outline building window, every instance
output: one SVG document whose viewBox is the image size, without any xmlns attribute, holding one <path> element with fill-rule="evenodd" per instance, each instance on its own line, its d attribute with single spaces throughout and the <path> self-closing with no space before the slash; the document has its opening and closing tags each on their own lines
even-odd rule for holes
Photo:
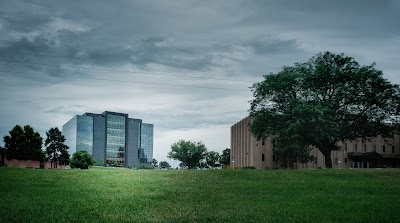
<svg viewBox="0 0 400 223">
<path fill-rule="evenodd" d="M 354 144 L 355 152 L 357 152 L 357 144 Z"/>
<path fill-rule="evenodd" d="M 347 143 L 345 143 L 345 146 L 344 144 L 345 147 L 346 152 L 347 150 Z"/>
<path fill-rule="evenodd" d="M 266 155 L 262 154 L 262 161 L 265 161 L 265 156 Z"/>
<path fill-rule="evenodd" d="M 273 139 L 272 142 L 272 146 L 275 147 L 275 139 Z"/>
<path fill-rule="evenodd" d="M 374 151 L 375 153 L 376 151 L 376 145 L 373 145 Z"/>
<path fill-rule="evenodd" d="M 385 145 L 383 145 L 382 150 L 384 153 L 385 151 Z"/>
<path fill-rule="evenodd" d="M 365 143 L 364 145 L 364 151 L 368 150 L 367 149 L 367 145 Z"/>
<path fill-rule="evenodd" d="M 347 166 L 347 158 L 345 158 L 344 162 L 345 160 L 345 166 Z"/>
<path fill-rule="evenodd" d="M 338 162 L 338 158 L 335 158 L 335 163 L 337 166 Z"/>
<path fill-rule="evenodd" d="M 265 145 L 265 138 L 262 138 L 262 145 Z"/>
</svg>

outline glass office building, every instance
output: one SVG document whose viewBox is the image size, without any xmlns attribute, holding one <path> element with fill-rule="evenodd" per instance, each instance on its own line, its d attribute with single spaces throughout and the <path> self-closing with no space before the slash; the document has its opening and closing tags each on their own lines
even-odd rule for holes
<svg viewBox="0 0 400 223">
<path fill-rule="evenodd" d="M 100 114 L 90 113 L 86 113 L 82 115 L 77 115 L 63 125 L 63 133 L 66 138 L 66 144 L 70 147 L 69 151 L 70 155 L 80 150 L 85 150 L 89 152 L 96 161 L 96 165 L 108 165 L 126 167 L 131 167 L 138 166 L 142 163 L 149 163 L 153 158 L 153 125 L 144 123 L 139 119 L 128 118 L 128 114 L 107 111 Z"/>
<path fill-rule="evenodd" d="M 148 124 L 142 123 L 141 128 L 141 134 L 140 147 L 141 151 L 140 158 L 140 162 L 145 163 L 149 163 L 152 161 L 153 157 L 153 126 L 152 124 Z"/>
</svg>

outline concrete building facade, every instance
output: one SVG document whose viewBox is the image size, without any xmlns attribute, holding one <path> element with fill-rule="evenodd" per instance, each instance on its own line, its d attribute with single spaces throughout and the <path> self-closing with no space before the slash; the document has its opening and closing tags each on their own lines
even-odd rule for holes
<svg viewBox="0 0 400 223">
<path fill-rule="evenodd" d="M 363 141 L 361 140 L 339 142 L 338 145 L 341 149 L 337 151 L 332 151 L 331 156 L 333 168 L 375 168 L 379 167 L 400 168 L 400 135 L 395 134 L 390 138 L 384 138 L 380 136 Z M 282 168 L 282 165 L 274 160 L 273 151 L 273 143 L 271 137 L 259 141 L 250 133 L 249 126 L 252 118 L 246 117 L 231 127 L 231 167 L 239 168 L 249 166 L 253 166 L 260 169 L 273 168 Z M 321 152 L 317 149 L 312 149 L 311 154 L 315 157 L 314 161 L 307 163 L 296 163 L 295 168 L 325 168 L 325 159 Z"/>
<path fill-rule="evenodd" d="M 138 166 L 142 163 L 147 163 L 151 162 L 153 154 L 153 125 L 144 123 L 139 119 L 128 118 L 128 114 L 106 111 L 100 114 L 90 113 L 85 113 L 82 115 L 77 115 L 63 125 L 63 133 L 66 139 L 65 144 L 69 146 L 69 151 L 70 155 L 80 150 L 86 150 L 91 154 L 96 161 L 97 165 L 117 165 L 123 167 L 131 167 Z M 142 149 L 142 137 L 145 142 Z"/>
</svg>

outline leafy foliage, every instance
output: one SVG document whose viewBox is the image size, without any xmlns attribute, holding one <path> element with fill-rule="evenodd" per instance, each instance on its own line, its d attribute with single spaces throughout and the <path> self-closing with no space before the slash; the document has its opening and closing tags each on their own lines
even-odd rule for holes
<svg viewBox="0 0 400 223">
<path fill-rule="evenodd" d="M 241 168 L 244 170 L 253 170 L 257 169 L 253 166 L 246 166 Z"/>
<path fill-rule="evenodd" d="M 34 131 L 34 130 L 31 126 L 27 125 L 23 127 L 17 125 L 9 132 L 10 136 L 4 136 L 4 140 L 6 151 L 6 155 L 7 159 L 30 160 L 43 160 L 43 152 L 41 148 L 42 146 L 42 138 L 39 133 Z"/>
<path fill-rule="evenodd" d="M 64 136 L 58 128 L 57 126 L 56 128 L 52 128 L 47 132 L 46 133 L 47 137 L 45 141 L 46 151 L 46 158 L 47 160 L 51 160 L 54 165 L 53 167 L 56 167 L 57 163 L 64 164 L 68 164 L 69 162 L 68 146 L 64 144 L 65 140 Z"/>
<path fill-rule="evenodd" d="M 151 162 L 151 163 L 153 166 L 154 167 L 158 167 L 157 163 L 158 165 L 158 161 L 157 160 L 153 158 Z"/>
<path fill-rule="evenodd" d="M 159 163 L 159 167 L 163 169 L 167 169 L 171 168 L 170 164 L 166 161 L 162 161 Z"/>
<path fill-rule="evenodd" d="M 193 142 L 189 140 L 188 141 L 182 140 L 178 141 L 178 142 L 171 145 L 171 150 L 168 154 L 168 158 L 170 158 L 181 161 L 181 162 L 180 166 L 184 168 L 193 169 L 200 166 L 201 162 L 205 157 L 207 152 L 207 150 L 205 146 L 202 142 Z"/>
<path fill-rule="evenodd" d="M 207 166 L 207 167 L 214 168 L 219 167 L 220 165 L 220 157 L 219 153 L 214 151 L 211 151 L 207 153 L 205 157 L 205 162 Z"/>
<path fill-rule="evenodd" d="M 310 153 L 310 149 L 307 145 L 301 144 L 299 140 L 293 139 L 293 136 L 287 136 L 283 137 L 279 137 L 273 140 L 274 141 L 273 152 L 274 162 L 280 162 L 284 168 L 289 168 L 293 169 L 295 163 L 306 163 L 315 159 Z"/>
<path fill-rule="evenodd" d="M 72 168 L 88 169 L 89 167 L 93 166 L 96 162 L 88 152 L 84 150 L 81 150 L 74 153 L 71 160 L 70 159 L 70 164 Z"/>
<path fill-rule="evenodd" d="M 230 150 L 229 148 L 225 148 L 227 149 L 223 150 L 220 160 L 220 163 L 224 165 L 229 165 L 230 163 Z"/>
<path fill-rule="evenodd" d="M 376 69 L 374 64 L 367 66 L 360 66 L 354 59 L 343 54 L 335 54 L 327 52 L 318 54 L 305 63 L 297 63 L 292 67 L 285 67 L 276 74 L 271 73 L 264 76 L 265 80 L 254 84 L 252 88 L 254 98 L 251 102 L 250 114 L 253 119 L 250 127 L 253 134 L 259 139 L 272 136 L 282 142 L 284 136 L 292 135 L 291 144 L 298 144 L 302 147 L 317 147 L 325 157 L 326 168 L 332 168 L 332 162 L 330 157 L 331 151 L 339 149 L 337 142 L 346 140 L 365 139 L 379 135 L 388 136 L 394 129 L 396 125 L 386 125 L 385 121 L 398 122 L 400 106 L 400 90 L 398 85 L 392 84 L 384 78 L 382 71 Z"/>
</svg>

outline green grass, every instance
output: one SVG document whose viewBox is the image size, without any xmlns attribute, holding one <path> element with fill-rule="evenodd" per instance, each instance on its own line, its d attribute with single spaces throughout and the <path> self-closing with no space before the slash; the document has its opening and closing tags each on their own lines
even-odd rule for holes
<svg viewBox="0 0 400 223">
<path fill-rule="evenodd" d="M 218 170 L 204 171 L 174 170 L 165 171 L 157 170 L 142 170 L 138 171 L 115 168 L 93 168 L 89 170 L 45 170 L 6 168 L 0 168 L 0 222 L 170 222 L 375 222 L 400 222 L 400 169 L 304 170 Z"/>
</svg>

